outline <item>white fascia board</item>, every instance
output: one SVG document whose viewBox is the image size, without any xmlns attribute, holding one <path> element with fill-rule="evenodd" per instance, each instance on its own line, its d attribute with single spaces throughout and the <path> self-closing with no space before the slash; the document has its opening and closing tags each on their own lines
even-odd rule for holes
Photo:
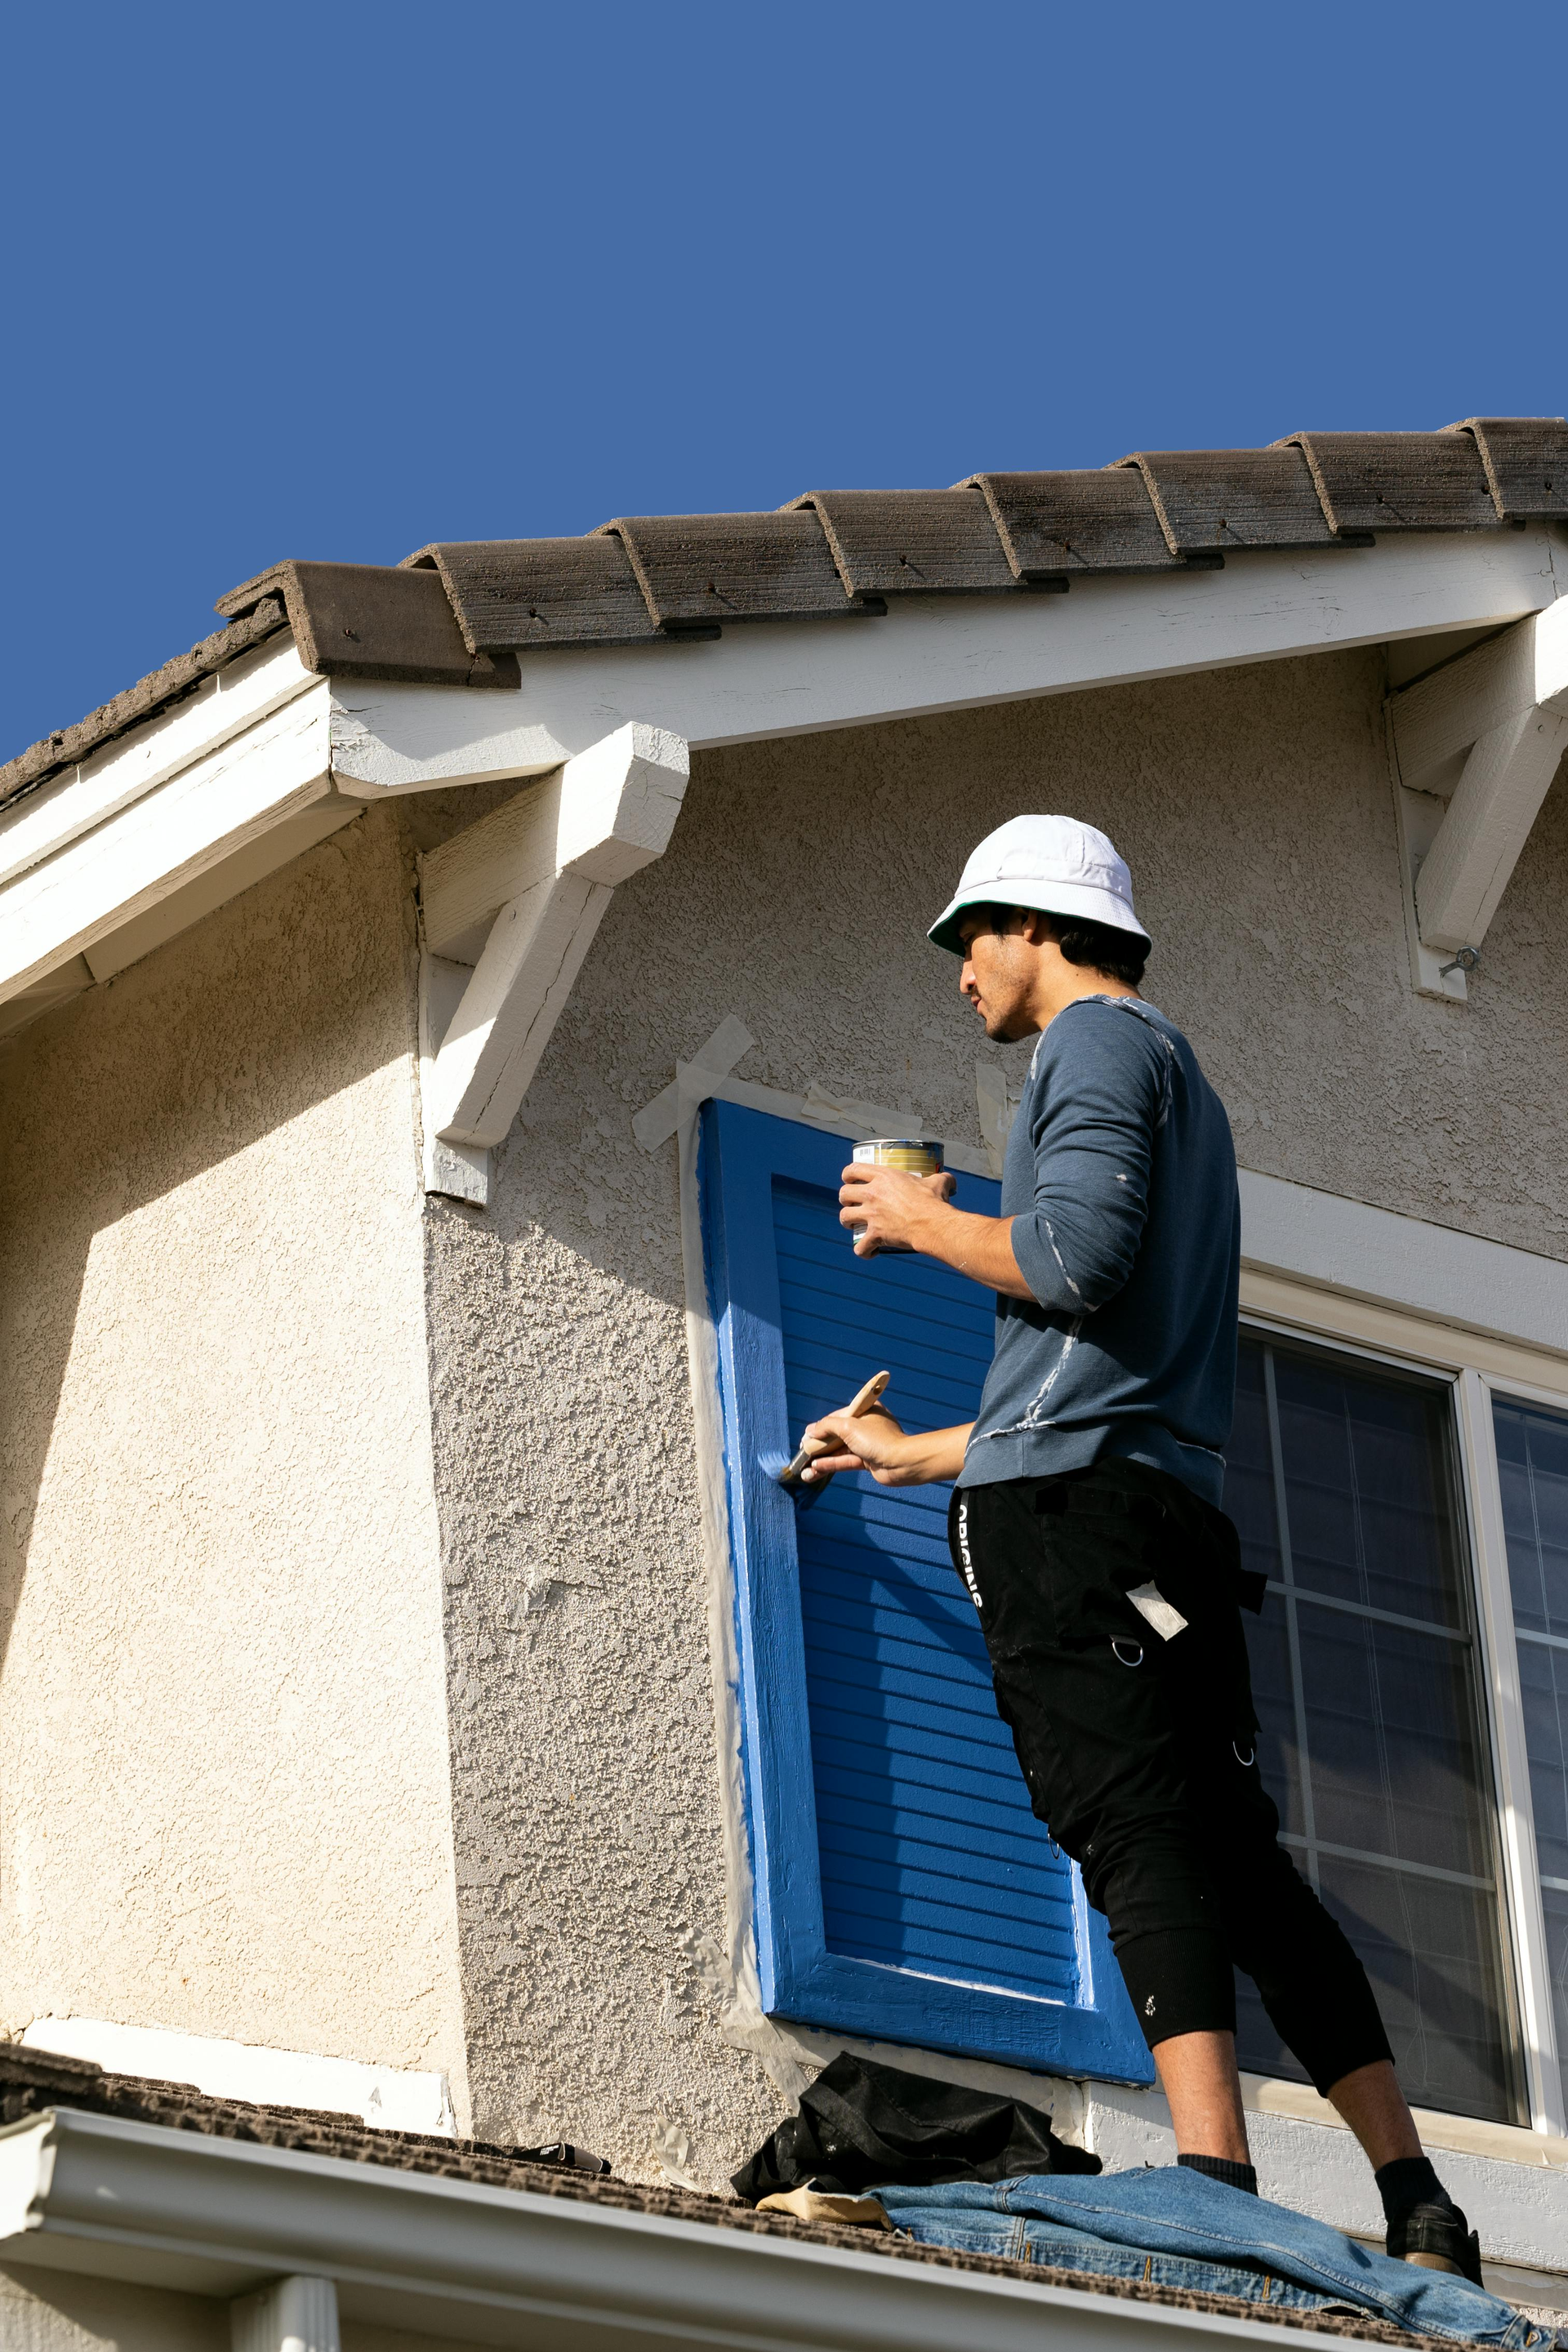
<svg viewBox="0 0 1568 2352">
<path fill-rule="evenodd" d="M 1394 1307 L 1422 1318 L 1568 1358 L 1568 1264 L 1270 1176 L 1240 1171 L 1243 1265 L 1351 1297 Z"/>
<path fill-rule="evenodd" d="M 42 860 L 258 722 L 319 681 L 301 663 L 291 637 L 285 635 L 238 659 L 171 709 L 147 721 L 0 811 L 0 885 Z"/>
<path fill-rule="evenodd" d="M 0 888 L 0 1001 L 7 1000 L 275 826 L 330 795 L 329 694 L 324 681 L 316 679 L 279 709 L 72 839 Z"/>
<path fill-rule="evenodd" d="M 522 654 L 520 692 L 479 695 L 464 688 L 342 682 L 333 689 L 332 760 L 339 790 L 371 795 L 547 771 L 632 719 L 668 730 L 699 749 L 788 736 L 1465 628 L 1501 625 L 1552 604 L 1557 592 L 1550 527 L 1518 532 L 1410 535 L 1368 549 L 1236 555 L 1222 571 L 1075 580 L 1068 595 L 912 598 L 891 604 L 888 616 L 828 623 L 748 623 L 727 629 L 720 641 Z"/>
<path fill-rule="evenodd" d="M 237 2295 L 281 2274 L 331 2279 L 343 2316 L 497 2345 L 573 2343 L 585 2352 L 684 2352 L 695 2346 L 784 2352 L 1037 2352 L 1044 2330 L 1068 2352 L 1128 2352 L 1155 2331 L 1179 2331 L 1187 2346 L 1241 2341 L 1279 2346 L 1278 2326 L 601 2205 L 321 2158 L 59 2109 L 0 2133 L 0 2261 L 78 2271 L 210 2294 Z"/>
</svg>

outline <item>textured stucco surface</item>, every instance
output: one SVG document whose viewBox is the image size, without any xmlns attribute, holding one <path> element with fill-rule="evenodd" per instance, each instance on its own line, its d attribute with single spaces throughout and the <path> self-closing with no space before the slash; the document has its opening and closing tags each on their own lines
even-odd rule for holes
<svg viewBox="0 0 1568 2352">
<path fill-rule="evenodd" d="M 1148 989 L 1188 1030 L 1231 1108 L 1244 1165 L 1568 1257 L 1561 1001 L 1568 803 L 1555 786 L 1495 919 L 1468 1006 L 1429 1003 L 1410 992 L 1376 655 L 1347 654 L 701 755 L 669 852 L 617 892 L 479 1213 L 417 1192 L 412 854 L 509 793 L 447 792 L 371 814 L 165 949 L 24 1032 L 0 1058 L 7 1107 L 0 1203 L 5 1655 L 0 1690 L 0 2022 L 56 2010 L 449 2073 L 481 2136 L 529 2142 L 561 2134 L 603 2151 L 625 2174 L 716 2187 L 778 2117 L 778 2090 L 721 2021 L 726 1892 L 704 1559 L 697 1515 L 674 1143 L 644 1155 L 629 1120 L 732 1010 L 758 1039 L 738 1076 L 876 1101 L 925 1129 L 976 1144 L 974 1062 L 997 1058 L 956 993 L 957 966 L 922 939 L 977 836 L 1022 807 L 1066 809 L 1107 827 L 1129 858 L 1157 949 Z"/>
<path fill-rule="evenodd" d="M 144 961 L 21 1034 L 0 1061 L 6 1110 L 0 1185 L 0 1357 L 4 1361 L 4 1661 L 0 1704 L 0 2019 L 13 2029 L 52 2011 L 399 2065 L 447 2068 L 463 2095 L 437 1558 L 422 1294 L 422 1197 L 414 1118 L 415 980 L 412 858 L 394 814 L 374 813 Z"/>
<path fill-rule="evenodd" d="M 5 2352 L 232 2352 L 231 2315 L 226 2301 L 88 2276 L 69 2275 L 39 2267 L 16 2265 L 0 2270 L 0 2344 Z M 340 2323 L 342 2352 L 411 2352 L 460 2339 L 381 2326 L 343 2315 Z"/>
<path fill-rule="evenodd" d="M 724 2039 L 714 1989 L 724 1894 L 702 1561 L 696 1512 L 673 1144 L 644 1156 L 627 1123 L 731 1010 L 759 1040 L 736 1074 L 795 1092 L 810 1084 L 889 1106 L 929 1131 L 977 1142 L 973 1064 L 988 1049 L 956 992 L 957 965 L 922 940 L 975 839 L 1020 808 L 1064 809 L 1105 826 L 1129 858 L 1157 949 L 1148 989 L 1188 1030 L 1231 1108 L 1244 1164 L 1536 1250 L 1568 1255 L 1559 1002 L 1565 947 L 1551 915 L 1568 880 L 1568 810 L 1555 787 L 1496 919 L 1469 1006 L 1429 1003 L 1410 992 L 1377 655 L 1359 652 L 701 755 L 669 852 L 617 894 L 507 1147 L 489 1213 L 434 1205 L 428 1225 L 432 1384 L 447 1603 L 459 1893 L 476 2126 L 502 2138 L 565 2131 L 633 2171 L 715 2185 L 775 2121 L 782 2103 L 756 2061 Z"/>
</svg>

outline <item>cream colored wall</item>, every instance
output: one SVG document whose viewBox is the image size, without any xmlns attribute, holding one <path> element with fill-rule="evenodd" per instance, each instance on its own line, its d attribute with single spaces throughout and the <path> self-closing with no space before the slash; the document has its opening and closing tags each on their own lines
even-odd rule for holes
<svg viewBox="0 0 1568 2352">
<path fill-rule="evenodd" d="M 741 1076 L 872 1098 L 933 1131 L 976 1141 L 973 1066 L 984 1045 L 925 929 L 980 833 L 1024 806 L 1065 808 L 1105 825 L 1130 858 L 1157 949 L 1149 990 L 1185 1025 L 1230 1106 L 1245 1165 L 1568 1256 L 1561 1022 L 1568 814 L 1553 792 L 1503 901 L 1468 1007 L 1411 996 L 1373 654 L 1350 654 L 703 755 L 668 854 L 618 892 L 498 1168 L 491 1210 L 421 1202 L 416 1150 L 411 848 L 491 803 L 457 793 L 369 816 L 167 948 L 23 1033 L 0 1060 L 5 1656 L 0 1687 L 0 2021 L 61 2010 L 413 2066 L 468 2067 L 478 2130 L 505 2141 L 571 2137 L 637 2174 L 717 2185 L 777 2117 L 781 2101 L 754 2058 L 724 2038 L 714 1985 L 725 1898 L 706 1593 L 696 1509 L 673 1145 L 642 1154 L 629 1119 L 731 1009 L 759 1040 Z"/>
<path fill-rule="evenodd" d="M 0 1358 L 6 1367 L 0 1478 L 5 1512 L 0 1719 L 0 2021 L 65 2012 L 449 2073 L 463 2094 L 436 1527 L 431 1473 L 414 1088 L 415 977 L 411 857 L 394 815 L 362 820 L 168 946 L 23 1033 L 0 1059 Z"/>
<path fill-rule="evenodd" d="M 222 2300 L 93 2277 L 71 2275 L 31 2264 L 0 2268 L 0 2345 L 5 2352 L 231 2352 L 230 2306 Z M 410 2333 L 355 2320 L 345 2314 L 340 2323 L 342 2352 L 412 2352 L 465 2339 Z"/>
<path fill-rule="evenodd" d="M 1567 1114 L 1562 1040 L 1568 809 L 1553 791 L 1503 901 L 1468 1007 L 1412 996 L 1381 719 L 1382 657 L 1346 654 L 702 755 L 669 852 L 618 893 L 499 1166 L 490 1212 L 434 1204 L 427 1233 L 436 1450 L 447 1571 L 459 1888 L 476 2121 L 495 2137 L 577 2137 L 632 2173 L 718 2185 L 776 2119 L 782 2103 L 754 2060 L 722 2037 L 711 1975 L 723 1934 L 723 1884 L 705 1593 L 696 1513 L 673 1142 L 649 1157 L 633 1144 L 628 1120 L 731 1010 L 759 1041 L 737 1075 L 795 1091 L 810 1083 L 888 1105 L 925 1130 L 977 1142 L 973 1067 L 984 1044 L 956 991 L 957 965 L 922 939 L 979 835 L 1022 808 L 1067 810 L 1105 826 L 1129 858 L 1156 946 L 1149 992 L 1187 1027 L 1231 1109 L 1244 1164 L 1534 1249 L 1568 1256 Z"/>
</svg>

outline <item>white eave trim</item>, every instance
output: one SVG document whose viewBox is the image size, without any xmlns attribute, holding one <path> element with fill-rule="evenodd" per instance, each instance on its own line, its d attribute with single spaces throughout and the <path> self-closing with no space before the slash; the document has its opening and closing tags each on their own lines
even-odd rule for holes
<svg viewBox="0 0 1568 2352">
<path fill-rule="evenodd" d="M 737 624 L 715 642 L 524 654 L 520 693 L 478 695 L 461 688 L 346 683 L 333 689 L 332 761 L 340 790 L 377 793 L 545 770 L 631 719 L 674 732 L 697 750 L 927 715 L 1422 635 L 1505 625 L 1553 603 L 1568 551 L 1548 527 L 1474 534 L 1415 534 L 1364 550 L 1237 554 L 1220 571 L 1075 579 L 1069 594 L 891 599 L 886 618 Z"/>
<path fill-rule="evenodd" d="M 736 625 L 716 642 L 527 652 L 518 692 L 329 681 L 304 671 L 290 640 L 256 649 L 194 696 L 0 813 L 0 998 L 52 1001 L 57 972 L 100 980 L 268 871 L 267 841 L 282 861 L 385 794 L 545 774 L 634 722 L 700 749 L 937 713 L 1434 633 L 1500 627 L 1547 608 L 1558 595 L 1553 557 L 1563 533 L 1541 528 L 1391 539 L 1373 549 L 1237 555 L 1220 571 L 1077 580 L 1068 596 L 921 597 L 893 604 L 886 618 Z"/>
<path fill-rule="evenodd" d="M 1116 2352 L 1153 2330 L 1179 2330 L 1187 2343 L 1279 2342 L 1279 2326 L 638 2212 L 605 2205 L 342 2161 L 60 2109 L 0 2132 L 0 2259 L 233 2298 L 282 2275 L 331 2279 L 345 2316 L 480 2343 L 518 2343 L 520 2321 L 541 2327 L 541 2340 L 588 2343 L 600 2352 L 686 2352 L 696 2345 L 784 2352 L 1037 2352 L 1044 2328 L 1058 2344 Z"/>
<path fill-rule="evenodd" d="M 1394 1307 L 1424 1320 L 1568 1359 L 1568 1263 L 1280 1179 L 1244 1170 L 1238 1172 L 1242 1216 L 1242 1266 L 1350 1298 Z"/>
</svg>

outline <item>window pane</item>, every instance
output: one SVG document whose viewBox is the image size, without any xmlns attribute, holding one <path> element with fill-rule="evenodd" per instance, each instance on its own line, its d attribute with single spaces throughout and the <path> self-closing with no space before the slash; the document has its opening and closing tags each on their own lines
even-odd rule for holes
<svg viewBox="0 0 1568 2352">
<path fill-rule="evenodd" d="M 1491 1890 L 1471 1890 L 1400 1872 L 1363 1867 L 1326 1857 L 1321 1864 L 1320 1891 L 1368 1969 L 1404 2091 L 1412 2104 L 1453 2113 L 1511 2121 L 1514 2108 L 1505 2094 L 1500 2043 L 1504 2004 L 1496 1897 Z"/>
<path fill-rule="evenodd" d="M 1498 1402 L 1493 1409 L 1513 1607 L 1516 1628 L 1568 1637 L 1568 1422 L 1557 1415 Z"/>
<path fill-rule="evenodd" d="M 1274 1349 L 1273 1357 L 1295 1581 L 1300 1588 L 1458 1628 L 1466 1620 L 1445 1460 L 1446 1400 L 1424 1387 L 1352 1371 L 1331 1360 Z"/>
<path fill-rule="evenodd" d="M 1543 1876 L 1568 1880 L 1568 1651 L 1525 1638 L 1519 1642 L 1519 1664 L 1539 1866 Z"/>
<path fill-rule="evenodd" d="M 1543 1888 L 1543 1904 L 1557 2042 L 1560 2054 L 1568 2051 L 1568 1888 Z M 1564 2089 L 1568 2091 L 1568 2063 L 1563 2063 Z"/>
<path fill-rule="evenodd" d="M 1368 1967 L 1408 2096 L 1418 2103 L 1503 2120 L 1515 2117 L 1514 2077 L 1493 1851 L 1492 1801 L 1451 1446 L 1449 1397 L 1438 1384 L 1392 1375 L 1346 1359 L 1242 1335 L 1237 1430 L 1227 1454 L 1226 1506 L 1238 1524 L 1247 1563 L 1268 1574 L 1271 1589 L 1261 1617 L 1247 1622 L 1265 1778 L 1297 1858 Z M 1304 2079 L 1246 1980 L 1238 1980 L 1238 2048 L 1244 2066 Z"/>
<path fill-rule="evenodd" d="M 1568 1416 L 1495 1400 L 1494 1420 L 1531 1800 L 1551 1971 L 1560 2067 L 1568 2094 Z"/>
<path fill-rule="evenodd" d="M 1477 1743 L 1468 1645 L 1304 1602 L 1300 1603 L 1301 1664 L 1310 1757 L 1315 1835 L 1320 1841 L 1489 1879 L 1490 1841 Z"/>
</svg>

